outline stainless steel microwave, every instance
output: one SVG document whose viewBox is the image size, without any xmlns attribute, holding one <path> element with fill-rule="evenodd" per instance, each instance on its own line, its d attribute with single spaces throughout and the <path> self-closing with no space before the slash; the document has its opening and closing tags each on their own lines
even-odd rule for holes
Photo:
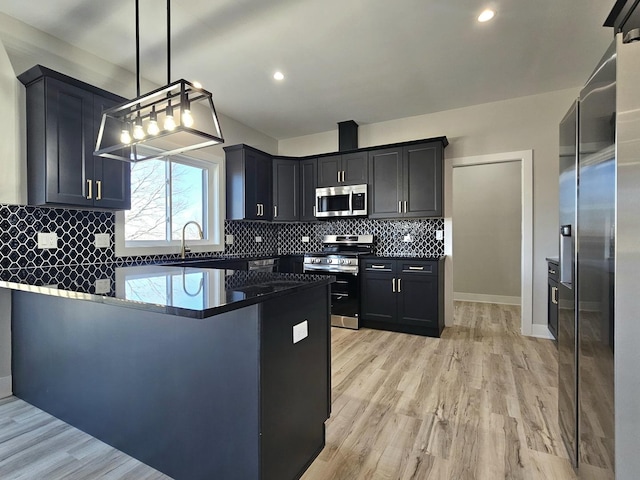
<svg viewBox="0 0 640 480">
<path fill-rule="evenodd" d="M 367 216 L 367 184 L 353 185 L 318 188 L 316 190 L 316 203 L 315 216 L 319 218 L 332 217 L 359 216 Z"/>
</svg>

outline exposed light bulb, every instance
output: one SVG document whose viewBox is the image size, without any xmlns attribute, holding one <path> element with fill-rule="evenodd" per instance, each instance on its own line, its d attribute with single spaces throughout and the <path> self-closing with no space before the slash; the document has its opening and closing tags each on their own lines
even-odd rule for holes
<svg viewBox="0 0 640 480">
<path fill-rule="evenodd" d="M 132 140 L 128 129 L 123 129 L 121 133 L 120 140 L 121 143 L 124 144 L 130 144 Z"/>
<path fill-rule="evenodd" d="M 175 118 L 174 120 L 173 112 L 173 108 L 170 104 L 166 108 L 166 112 L 164 122 L 164 129 L 169 131 L 173 131 L 176 127 Z"/>
<path fill-rule="evenodd" d="M 184 109 L 186 110 L 183 110 L 181 118 L 182 118 L 182 124 L 187 127 L 192 127 L 194 123 L 194 120 L 192 115 L 189 109 Z"/>
<path fill-rule="evenodd" d="M 274 79 L 280 81 L 284 79 L 284 75 L 282 72 L 278 71 L 276 71 L 273 76 Z"/>
<path fill-rule="evenodd" d="M 202 84 L 200 82 L 196 81 L 194 81 L 193 84 L 194 87 L 200 89 L 202 89 Z"/>
<path fill-rule="evenodd" d="M 147 133 L 150 135 L 154 136 L 158 134 L 160 130 L 160 129 L 158 125 L 157 120 L 150 120 L 147 127 Z"/>
<path fill-rule="evenodd" d="M 145 132 L 143 128 L 141 123 L 136 123 L 133 130 L 133 138 L 137 140 L 143 140 L 145 136 Z"/>
<path fill-rule="evenodd" d="M 486 9 L 479 15 L 477 20 L 480 22 L 486 22 L 492 19 L 495 15 L 495 11 L 494 11 L 490 9 Z"/>
<path fill-rule="evenodd" d="M 157 115 L 154 106 L 149 117 L 149 122 L 147 128 L 147 133 L 150 135 L 154 136 L 158 134 L 160 130 L 157 121 Z"/>
</svg>

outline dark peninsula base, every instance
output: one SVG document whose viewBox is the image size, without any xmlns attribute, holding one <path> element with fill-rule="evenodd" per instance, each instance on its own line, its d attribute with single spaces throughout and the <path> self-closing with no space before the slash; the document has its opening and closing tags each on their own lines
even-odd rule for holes
<svg viewBox="0 0 640 480">
<path fill-rule="evenodd" d="M 329 325 L 329 285 L 320 285 L 206 318 L 199 319 L 21 291 L 13 291 L 13 388 L 15 395 L 174 478 L 183 479 L 293 480 L 299 478 L 324 445 L 324 424 L 330 410 Z M 293 344 L 293 327 L 307 320 L 308 337 Z"/>
</svg>

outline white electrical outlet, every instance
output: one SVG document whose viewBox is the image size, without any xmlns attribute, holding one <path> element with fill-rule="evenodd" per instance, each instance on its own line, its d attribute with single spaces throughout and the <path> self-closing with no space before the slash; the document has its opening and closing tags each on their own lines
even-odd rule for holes
<svg viewBox="0 0 640 480">
<path fill-rule="evenodd" d="M 57 233 L 38 232 L 37 237 L 38 249 L 58 249 L 58 238 Z"/>
<path fill-rule="evenodd" d="M 110 234 L 106 233 L 98 233 L 94 234 L 94 244 L 95 248 L 108 248 L 110 245 Z"/>
<path fill-rule="evenodd" d="M 440 240 L 440 241 L 444 239 L 444 231 L 442 230 L 436 230 L 435 232 L 436 240 Z"/>
<path fill-rule="evenodd" d="M 261 243 L 262 241 L 262 237 L 260 236 L 256 236 L 255 238 L 255 242 L 257 243 Z"/>
<path fill-rule="evenodd" d="M 403 238 L 403 242 L 413 242 L 413 236 L 409 234 L 405 234 Z"/>
<path fill-rule="evenodd" d="M 230 234 L 229 234 L 225 236 L 225 243 L 228 245 L 232 245 L 234 242 L 234 235 Z"/>
<path fill-rule="evenodd" d="M 108 279 L 97 279 L 95 282 L 95 293 L 98 294 L 104 294 L 109 293 L 110 289 L 110 280 Z"/>
<path fill-rule="evenodd" d="M 308 236 L 303 236 L 302 239 L 302 243 L 309 243 L 310 241 L 310 237 Z"/>
</svg>

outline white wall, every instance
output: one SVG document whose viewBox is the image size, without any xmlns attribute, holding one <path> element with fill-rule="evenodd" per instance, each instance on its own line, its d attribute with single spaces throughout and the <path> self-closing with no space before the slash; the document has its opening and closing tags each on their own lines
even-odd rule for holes
<svg viewBox="0 0 640 480">
<path fill-rule="evenodd" d="M 506 162 L 459 167 L 453 169 L 453 254 L 455 258 L 453 265 L 454 298 L 519 304 L 521 284 L 520 277 L 522 216 L 521 201 L 521 162 Z"/>
<path fill-rule="evenodd" d="M 534 268 L 533 323 L 546 325 L 546 294 L 547 274 L 545 257 L 557 255 L 558 196 L 558 125 L 572 101 L 579 94 L 579 87 L 570 89 L 458 109 L 361 126 L 359 130 L 359 147 L 365 147 L 446 135 L 450 143 L 445 152 L 446 159 L 534 149 Z M 278 153 L 282 155 L 309 155 L 337 150 L 337 127 L 335 131 L 279 141 Z"/>
<path fill-rule="evenodd" d="M 135 75 L 82 50 L 74 47 L 5 15 L 0 12 L 0 108 L 3 114 L 0 118 L 0 130 L 3 134 L 0 144 L 0 204 L 26 204 L 27 199 L 26 182 L 26 149 L 25 88 L 15 77 L 35 65 L 40 64 L 96 86 L 128 98 L 135 96 Z M 10 326 L 11 304 L 10 292 L 0 289 L 0 397 L 11 393 L 11 380 L 10 351 L 11 345 Z M 225 139 L 225 145 L 246 143 L 270 153 L 277 153 L 277 141 L 234 120 L 219 113 L 221 126 Z M 222 146 L 208 148 L 208 154 L 223 158 Z M 142 92 L 158 87 L 142 79 Z"/>
</svg>

